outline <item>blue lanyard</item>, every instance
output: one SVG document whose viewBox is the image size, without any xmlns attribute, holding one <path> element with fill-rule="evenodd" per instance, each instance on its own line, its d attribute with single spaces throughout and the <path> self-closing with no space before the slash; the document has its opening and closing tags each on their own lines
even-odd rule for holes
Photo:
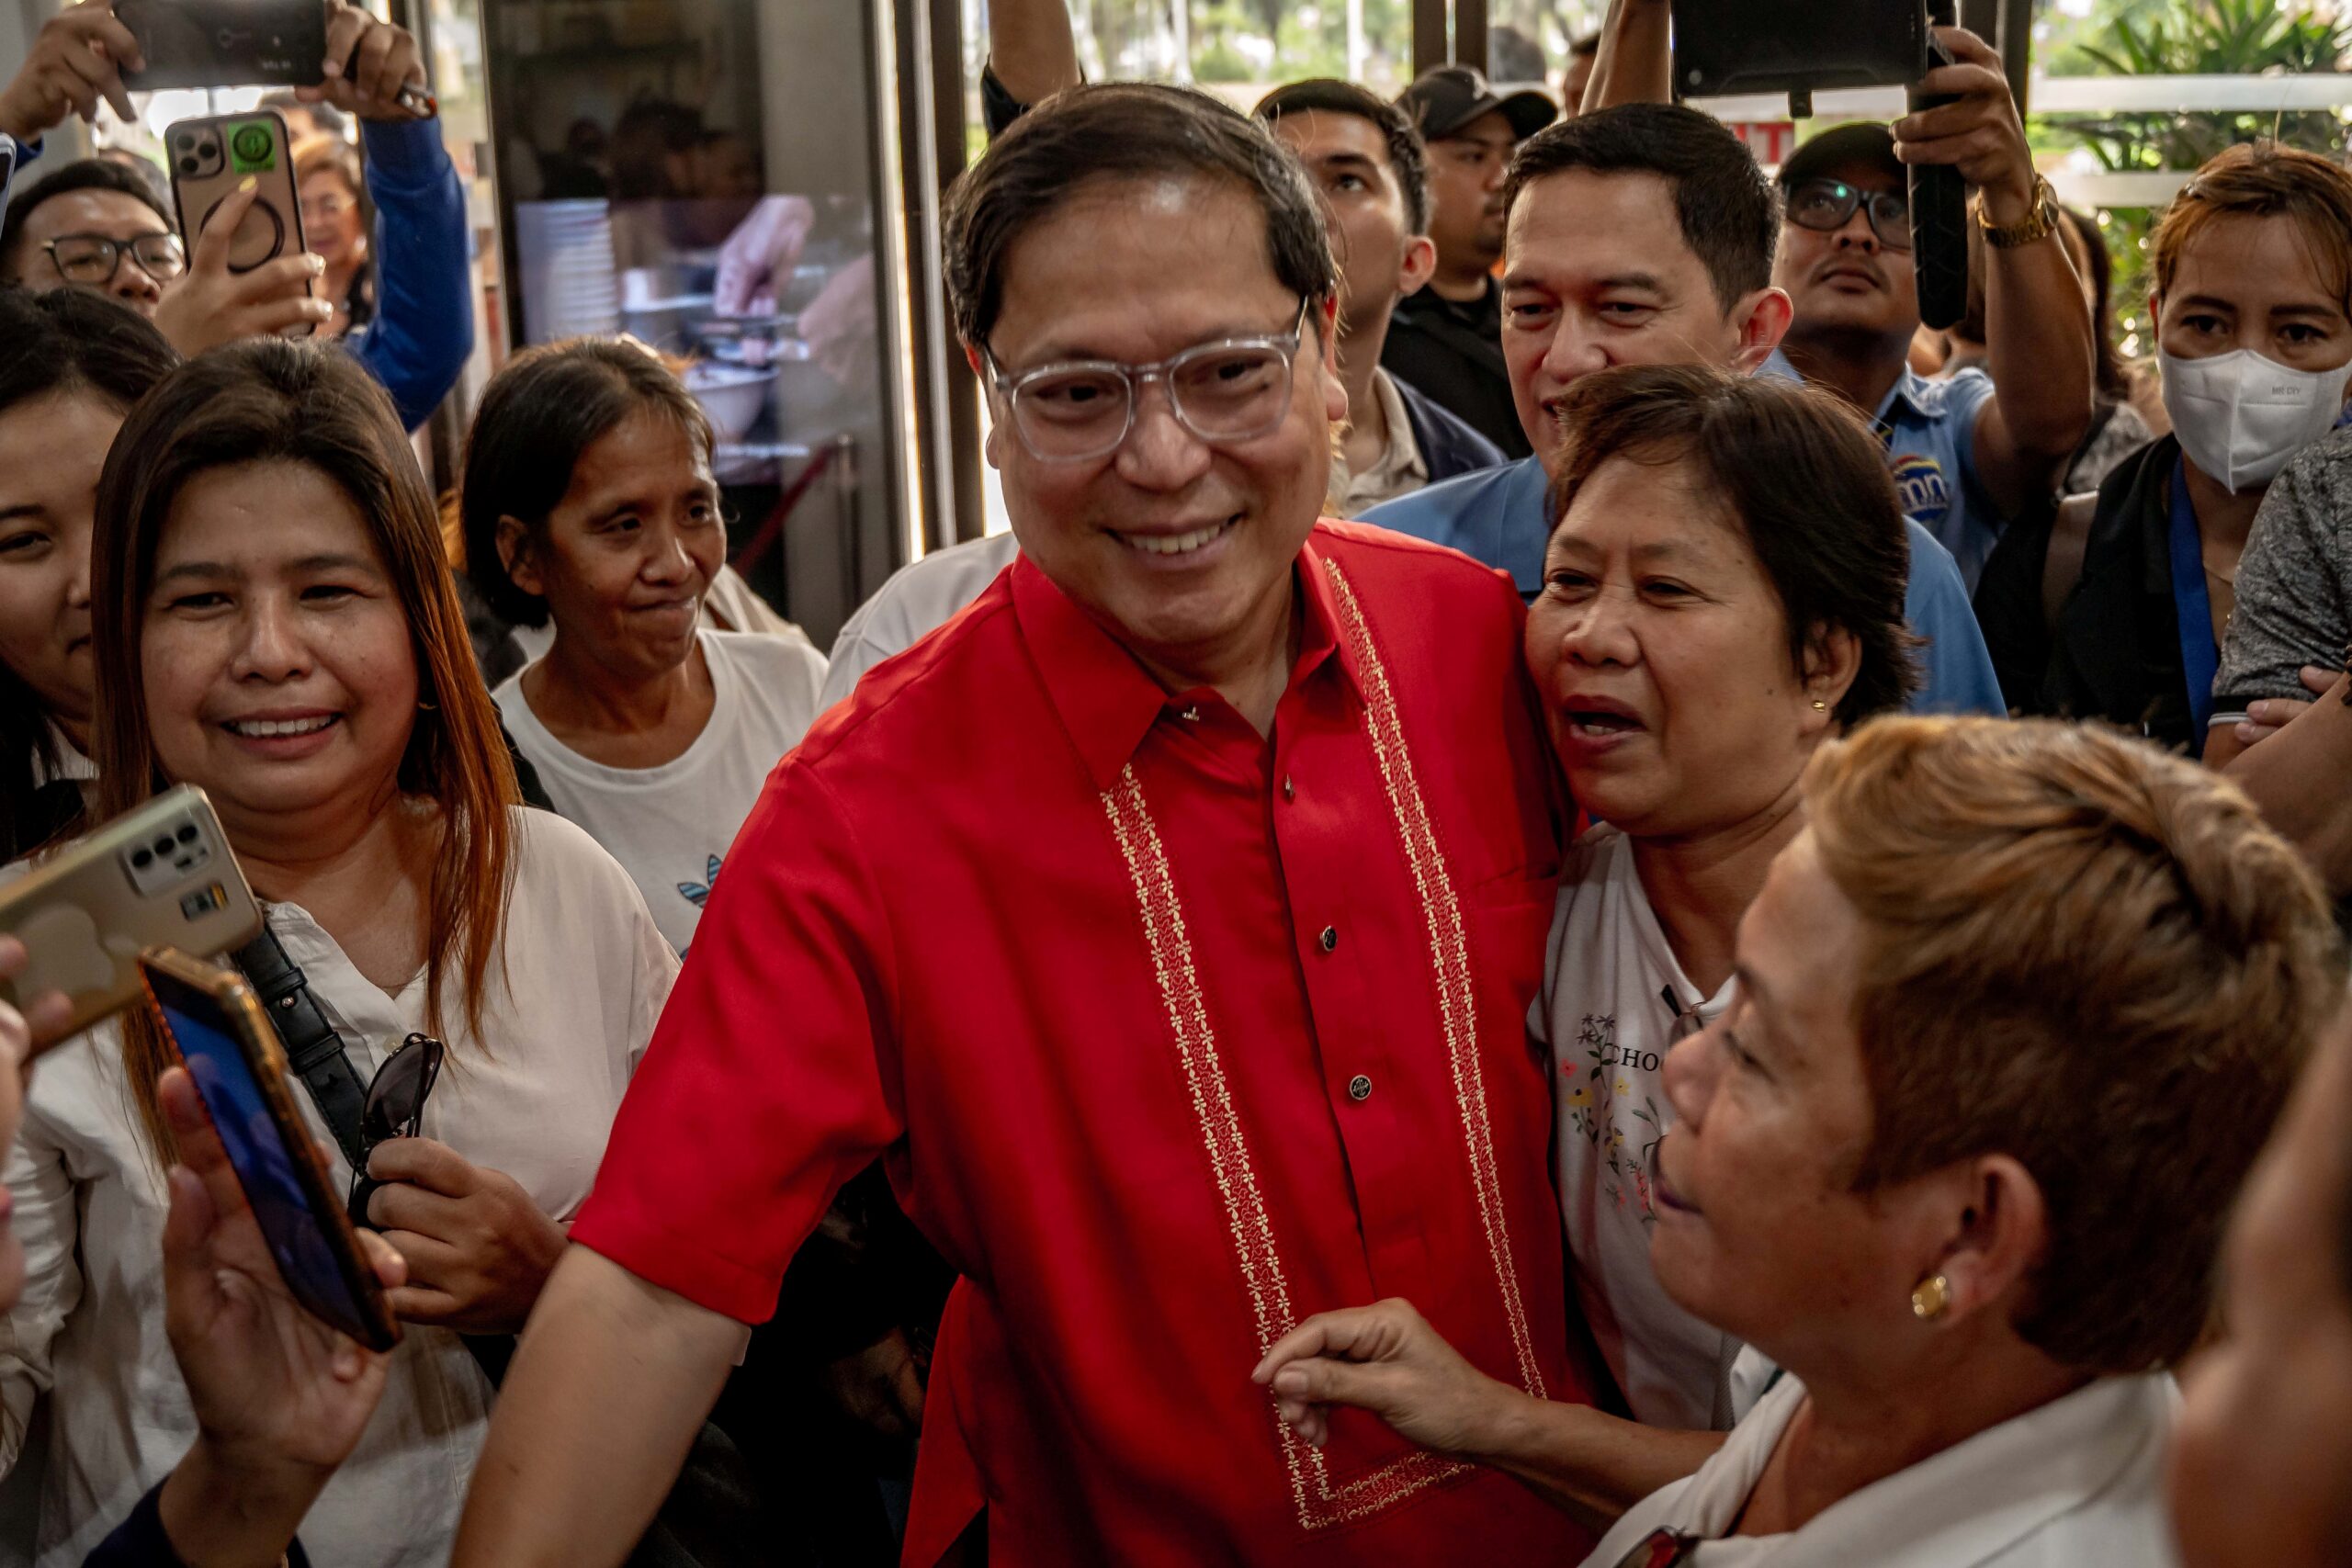
<svg viewBox="0 0 2352 1568">
<path fill-rule="evenodd" d="M 2219 650 L 2212 630 L 2211 600 L 2205 586 L 2200 538 L 2186 479 L 2185 457 L 2177 459 L 2171 480 L 2170 514 L 2171 576 L 2183 668 L 2193 728 L 2190 744 L 2193 750 L 2201 747 L 2213 707 L 2213 685 L 2218 672 Z"/>
</svg>

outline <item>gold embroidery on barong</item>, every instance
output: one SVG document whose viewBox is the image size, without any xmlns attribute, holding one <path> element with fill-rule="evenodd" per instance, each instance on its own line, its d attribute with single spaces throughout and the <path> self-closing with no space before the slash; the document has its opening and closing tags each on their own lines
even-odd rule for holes
<svg viewBox="0 0 2352 1568">
<path fill-rule="evenodd" d="M 1324 562 L 1365 699 L 1369 735 L 1422 909 L 1439 994 L 1441 1018 L 1484 1230 L 1526 1391 L 1539 1398 L 1545 1393 L 1511 1260 L 1476 1034 L 1475 995 L 1461 911 L 1420 792 L 1383 663 L 1349 582 L 1335 562 Z M 1272 1228 L 1219 1057 L 1170 869 L 1132 764 L 1102 799 L 1136 891 L 1147 942 L 1252 1310 L 1261 1355 L 1296 1325 Z M 1333 1488 L 1325 1455 L 1275 1416 L 1301 1528 L 1313 1531 L 1367 1517 L 1472 1467 L 1426 1452 L 1409 1455 L 1342 1487 Z"/>
</svg>

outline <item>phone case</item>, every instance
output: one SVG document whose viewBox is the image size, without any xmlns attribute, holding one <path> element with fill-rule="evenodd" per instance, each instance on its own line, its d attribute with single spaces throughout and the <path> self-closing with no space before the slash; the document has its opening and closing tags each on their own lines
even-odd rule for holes
<svg viewBox="0 0 2352 1568">
<path fill-rule="evenodd" d="M 139 998 L 141 987 L 137 958 L 143 948 L 163 945 L 211 954 L 240 946 L 259 930 L 262 917 L 208 799 L 200 790 L 184 784 L 167 791 L 63 848 L 12 885 L 0 886 L 0 932 L 17 935 L 28 948 L 28 964 L 13 982 L 0 980 L 0 998 L 13 1004 L 52 989 L 64 991 L 73 1003 L 73 1034 Z"/>
<path fill-rule="evenodd" d="M 251 987 L 234 971 L 206 964 L 171 947 L 156 947 L 140 956 L 141 981 L 150 1005 L 161 1021 L 164 1009 L 158 987 L 178 985 L 212 1001 L 225 1016 L 302 1188 L 311 1216 L 318 1224 L 363 1320 L 356 1324 L 332 1321 L 305 1300 L 306 1309 L 374 1350 L 390 1350 L 401 1336 L 373 1268 L 369 1266 L 334 1185 L 316 1140 L 296 1109 L 288 1086 L 282 1045 Z M 166 1023 L 164 1033 L 180 1066 L 187 1065 Z"/>
<path fill-rule="evenodd" d="M 259 195 L 234 234 L 229 254 L 230 271 L 243 274 L 282 255 L 297 254 L 306 249 L 288 133 L 284 120 L 274 109 L 177 121 L 167 128 L 164 138 L 183 243 L 193 256 L 199 236 L 220 205 L 249 176 L 259 182 Z M 309 326 L 290 330 L 289 335 L 308 335 Z"/>
<path fill-rule="evenodd" d="M 319 0 L 118 0 L 114 13 L 138 41 L 148 69 L 141 73 L 122 72 L 125 86 L 135 91 L 254 85 L 315 85 L 322 80 L 325 46 L 325 9 Z"/>
</svg>

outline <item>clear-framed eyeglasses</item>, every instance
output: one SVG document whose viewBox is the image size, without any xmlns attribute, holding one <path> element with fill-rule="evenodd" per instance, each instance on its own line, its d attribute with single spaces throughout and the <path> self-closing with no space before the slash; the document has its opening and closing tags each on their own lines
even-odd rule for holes
<svg viewBox="0 0 2352 1568">
<path fill-rule="evenodd" d="M 185 271 L 185 254 L 178 237 L 165 231 L 139 235 L 127 241 L 96 234 L 63 234 L 41 245 L 60 275 L 69 282 L 101 288 L 112 281 L 126 255 L 158 284 L 169 282 Z"/>
<path fill-rule="evenodd" d="M 1302 299 L 1297 321 L 1288 333 L 1231 338 L 1195 345 L 1166 360 L 1144 366 L 1104 360 L 1060 361 L 1008 377 L 997 367 L 991 350 L 982 347 L 994 389 L 1005 400 L 1015 432 L 1026 449 L 1042 463 L 1068 463 L 1098 459 L 1119 449 L 1133 430 L 1141 387 L 1155 379 L 1164 383 L 1178 424 L 1205 444 L 1232 444 L 1260 438 L 1280 426 L 1288 411 L 1295 367 L 1312 299 Z"/>
</svg>

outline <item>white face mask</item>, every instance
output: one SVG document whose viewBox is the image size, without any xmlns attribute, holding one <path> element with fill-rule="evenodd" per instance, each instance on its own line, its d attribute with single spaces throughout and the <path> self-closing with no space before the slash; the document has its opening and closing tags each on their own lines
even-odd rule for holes
<svg viewBox="0 0 2352 1568">
<path fill-rule="evenodd" d="M 2164 403 L 2182 448 L 2201 471 L 2233 493 L 2267 483 L 2296 453 L 2325 434 L 2342 412 L 2351 366 L 2313 372 L 2290 368 L 2246 348 L 2210 357 L 2187 360 L 2159 350 Z"/>
</svg>

